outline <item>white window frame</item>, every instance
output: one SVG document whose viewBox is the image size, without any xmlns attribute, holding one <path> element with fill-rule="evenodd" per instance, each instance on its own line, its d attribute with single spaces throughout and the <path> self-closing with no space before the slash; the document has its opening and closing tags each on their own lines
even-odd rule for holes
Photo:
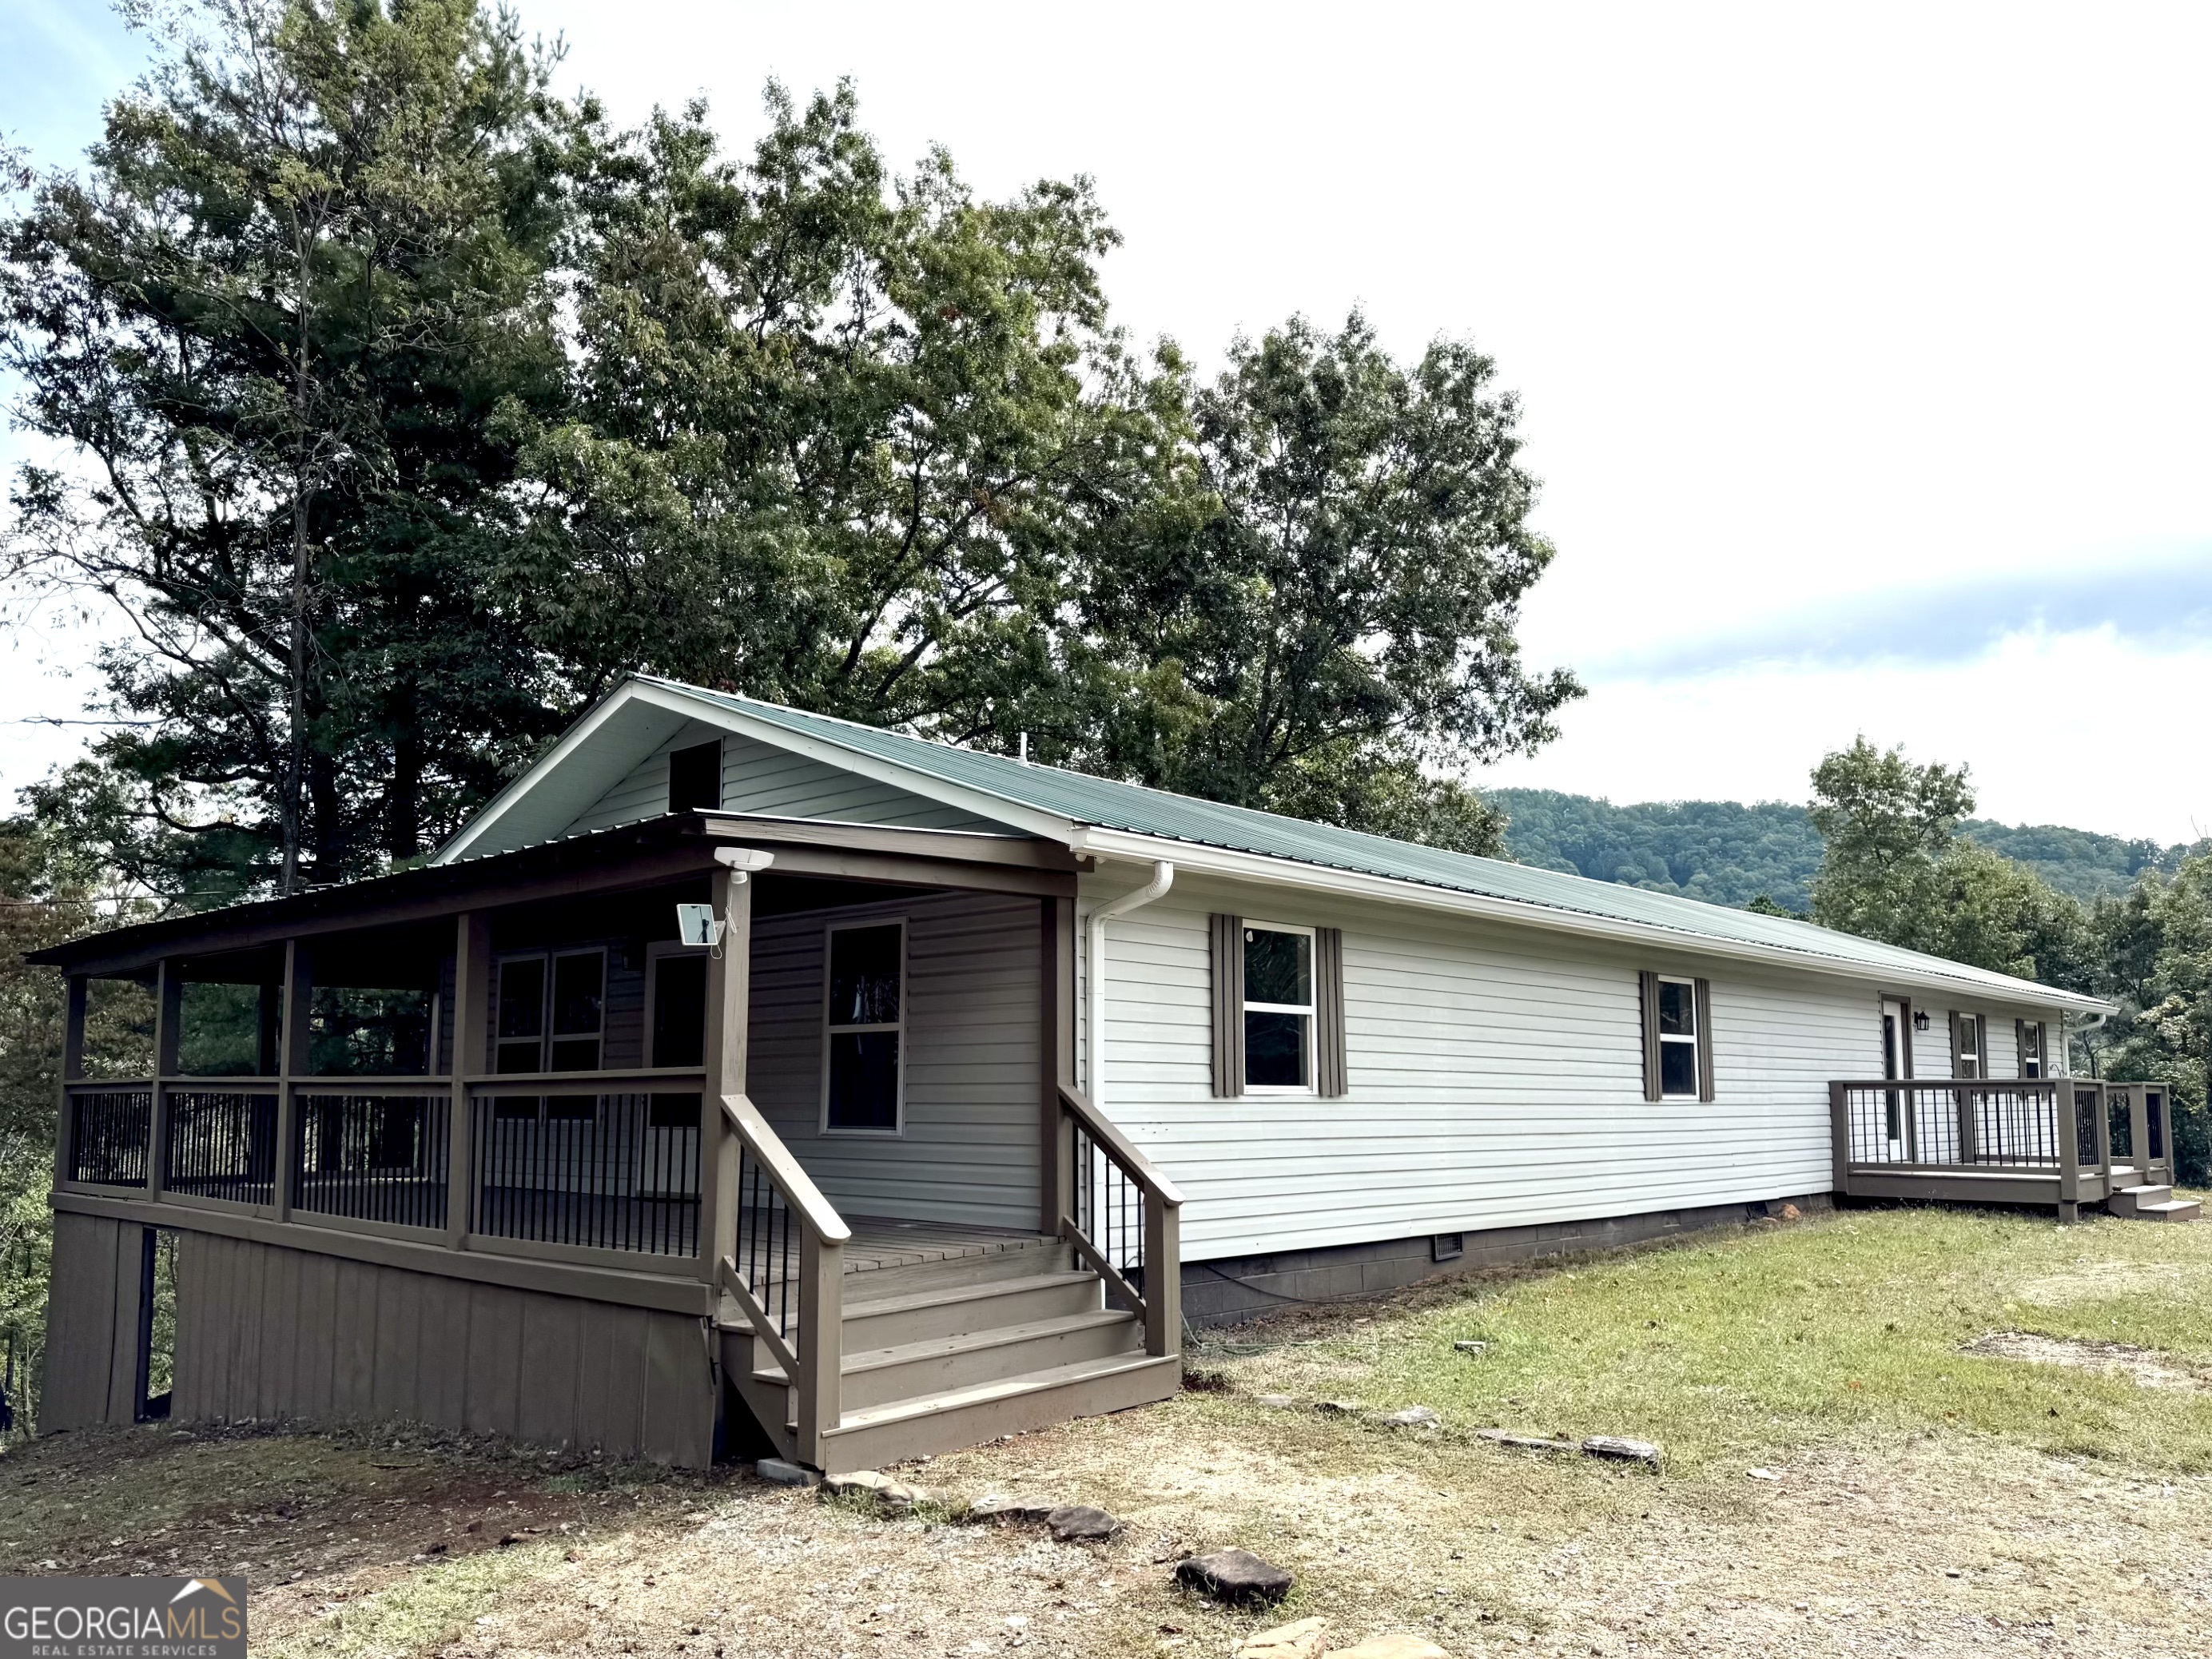
<svg viewBox="0 0 2212 1659">
<path fill-rule="evenodd" d="M 2021 1075 L 2025 1078 L 2042 1078 L 2048 1075 L 2048 1038 L 2046 1023 L 2039 1019 L 2025 1019 L 2021 1022 L 2021 1051 L 2018 1057 Z M 2037 1051 L 2031 1056 L 2026 1048 L 2032 1036 Z"/>
<path fill-rule="evenodd" d="M 1952 1068 L 1954 1079 L 1960 1080 L 1980 1080 L 1988 1078 L 1984 1016 L 1967 1010 L 1958 1010 L 1952 1023 L 1954 1035 Z M 1970 1032 L 1975 1047 L 1971 1054 L 1959 1044 Z M 1960 1068 L 1970 1057 L 1975 1067 L 1971 1078 Z"/>
<path fill-rule="evenodd" d="M 495 1074 L 498 1074 L 500 1004 L 503 990 L 503 971 L 507 963 L 535 960 L 544 963 L 538 1042 L 539 1065 L 534 1075 L 547 1077 L 586 1076 L 606 1071 L 607 1002 L 609 989 L 609 952 L 605 945 L 547 947 L 499 953 L 494 958 L 490 1063 Z M 599 1028 L 595 1033 L 553 1033 L 556 964 L 562 958 L 594 955 L 600 959 L 601 1001 Z M 549 1069 L 553 1042 L 589 1037 L 599 1044 L 596 1067 L 554 1073 Z M 534 1121 L 540 1123 L 597 1121 L 602 1101 L 594 1096 L 591 1117 L 549 1117 L 547 1097 L 534 1099 Z M 533 1121 L 516 1115 L 501 1120 L 511 1123 Z M 511 1038 L 504 1041 L 519 1042 L 528 1039 Z"/>
<path fill-rule="evenodd" d="M 1687 992 L 1692 1030 L 1686 1036 L 1665 1032 L 1660 1006 L 1651 1010 L 1654 1029 L 1658 1045 L 1660 1096 L 1662 1101 L 1702 1101 L 1704 1091 L 1702 1056 L 1702 1034 L 1698 1028 L 1699 1017 L 1695 979 L 1683 975 L 1660 974 L 1654 976 L 1656 986 L 1679 985 Z M 1665 1088 L 1667 1045 L 1671 1044 L 1687 1046 L 1691 1058 L 1691 1085 L 1686 1092 Z"/>
<path fill-rule="evenodd" d="M 910 988 L 908 918 L 904 915 L 837 920 L 825 923 L 823 934 L 820 1071 L 817 1133 L 824 1138 L 902 1139 L 906 1130 L 905 1090 L 909 1047 L 907 1038 Z M 899 929 L 898 1021 L 861 1024 L 833 1024 L 830 1020 L 833 939 L 837 933 L 894 926 Z M 831 1073 L 831 1040 L 835 1034 L 894 1032 L 898 1036 L 894 1127 L 886 1128 L 832 1125 L 829 1118 Z"/>
<path fill-rule="evenodd" d="M 1318 1010 L 1315 996 L 1318 953 L 1316 929 L 1312 927 L 1246 917 L 1239 919 L 1238 950 L 1242 952 L 1246 943 L 1242 935 L 1247 929 L 1304 936 L 1309 942 L 1309 1001 L 1303 1006 L 1254 1001 L 1248 997 L 1240 1000 L 1239 1020 L 1248 1012 L 1298 1013 L 1305 1018 L 1304 1052 L 1305 1082 L 1302 1085 L 1255 1085 L 1249 1080 L 1249 1054 L 1246 1051 L 1244 1091 L 1247 1095 L 1280 1097 L 1314 1097 L 1316 1093 L 1316 1043 Z M 1245 978 L 1241 954 L 1238 965 L 1240 984 Z"/>
</svg>

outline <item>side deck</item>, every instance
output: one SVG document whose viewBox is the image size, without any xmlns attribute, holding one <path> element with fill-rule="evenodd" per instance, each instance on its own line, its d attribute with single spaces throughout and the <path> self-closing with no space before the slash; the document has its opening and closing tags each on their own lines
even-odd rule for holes
<svg viewBox="0 0 2212 1659">
<path fill-rule="evenodd" d="M 2174 1198 L 2169 1093 L 2164 1085 L 2060 1078 L 1889 1079 L 1832 1082 L 1830 1088 L 1835 1190 L 1850 1198 L 2051 1206 L 2062 1220 L 2075 1220 L 2085 1206 L 2148 1220 L 2197 1219 L 2198 1205 Z"/>
</svg>

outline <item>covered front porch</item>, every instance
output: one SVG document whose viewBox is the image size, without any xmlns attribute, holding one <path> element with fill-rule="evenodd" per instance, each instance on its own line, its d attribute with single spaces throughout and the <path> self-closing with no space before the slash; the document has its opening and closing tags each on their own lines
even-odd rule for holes
<svg viewBox="0 0 2212 1659">
<path fill-rule="evenodd" d="M 84 940 L 54 953 L 69 975 L 69 1036 L 54 1187 L 57 1210 L 111 1223 L 228 1238 L 473 1284 L 689 1316 L 702 1322 L 717 1413 L 746 1408 L 783 1454 L 822 1465 L 842 1431 L 878 1455 L 981 1433 L 991 1411 L 885 1410 L 1091 1361 L 1108 1384 L 1028 1392 L 1125 1404 L 1172 1390 L 1179 1333 L 1175 1193 L 1072 1086 L 1073 860 L 1063 848 L 1022 836 L 899 830 L 698 811 L 524 850 Z M 87 1064 L 88 1004 L 139 987 L 152 1027 L 143 1070 Z M 1042 1408 L 1015 1387 L 1008 1421 Z M 754 1437 L 724 1419 L 723 1443 Z M 926 1340 L 931 1354 L 884 1354 Z"/>
</svg>

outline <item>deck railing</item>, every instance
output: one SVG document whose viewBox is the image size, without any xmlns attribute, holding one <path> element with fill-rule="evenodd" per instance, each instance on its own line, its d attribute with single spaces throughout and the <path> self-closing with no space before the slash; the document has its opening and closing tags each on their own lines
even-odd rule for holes
<svg viewBox="0 0 2212 1659">
<path fill-rule="evenodd" d="M 823 1466 L 825 1436 L 842 1422 L 842 1249 L 850 1230 L 748 1097 L 722 1095 L 722 1121 L 732 1144 L 724 1168 L 735 1185 L 729 1206 L 736 1226 L 719 1266 L 719 1283 L 741 1309 L 755 1334 L 782 1368 L 792 1394 L 797 1455 L 804 1462 Z"/>
<path fill-rule="evenodd" d="M 695 1256 L 698 1254 L 700 1195 L 699 1102 L 704 1074 L 599 1073 L 478 1080 L 470 1085 L 472 1179 L 470 1231 L 486 1237 L 659 1256 Z"/>
<path fill-rule="evenodd" d="M 130 1081 L 71 1083 L 64 1091 L 67 1117 L 62 1170 L 65 1180 L 84 1185 L 143 1190 L 148 1185 L 155 1087 L 150 1079 Z"/>
<path fill-rule="evenodd" d="M 1180 1260 L 1180 1191 L 1079 1092 L 1062 1085 L 1059 1091 L 1060 1113 L 1060 1231 L 1087 1267 L 1099 1273 L 1109 1293 L 1144 1320 L 1147 1353 L 1164 1356 L 1181 1351 Z"/>
<path fill-rule="evenodd" d="M 165 1137 L 162 1176 L 163 1192 L 185 1197 L 262 1206 L 274 1201 L 279 1093 L 266 1087 L 163 1086 Z"/>
<path fill-rule="evenodd" d="M 387 1085 L 350 1079 L 342 1085 L 303 1087 L 297 1091 L 290 1183 L 290 1206 L 307 1214 L 392 1226 L 443 1231 L 448 1224 L 451 1092 L 428 1092 L 412 1082 Z"/>
</svg>

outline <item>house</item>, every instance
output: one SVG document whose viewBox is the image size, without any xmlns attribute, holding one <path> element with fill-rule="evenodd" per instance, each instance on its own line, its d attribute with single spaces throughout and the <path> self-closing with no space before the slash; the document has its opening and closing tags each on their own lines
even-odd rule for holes
<svg viewBox="0 0 2212 1659">
<path fill-rule="evenodd" d="M 640 676 L 610 694 L 422 869 L 109 932 L 40 953 L 70 984 L 45 1420 L 50 1428 L 145 1414 L 156 1237 L 175 1242 L 174 1413 L 180 1419 L 403 1418 L 686 1463 L 763 1446 L 825 1468 L 859 1468 L 1167 1396 L 1177 1388 L 1184 1323 L 1395 1285 L 1462 1265 L 1654 1237 L 1836 1195 L 1974 1199 L 2188 1218 L 2172 1195 L 2163 1091 L 2066 1076 L 2067 1024 L 2107 1012 L 2096 1000 L 1783 920 L 1198 801 Z M 157 1012 L 152 1076 L 83 1076 L 84 1009 L 115 979 L 151 987 Z"/>
</svg>

